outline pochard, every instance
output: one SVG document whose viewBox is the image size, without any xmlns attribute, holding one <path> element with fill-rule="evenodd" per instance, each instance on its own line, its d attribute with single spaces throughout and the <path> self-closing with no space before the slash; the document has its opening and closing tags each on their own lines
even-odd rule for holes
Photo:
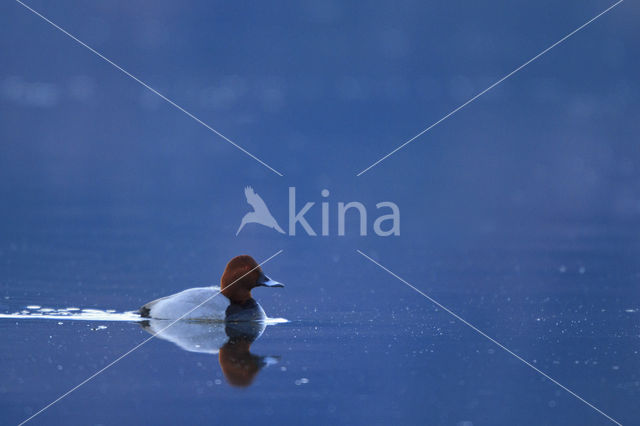
<svg viewBox="0 0 640 426">
<path fill-rule="evenodd" d="M 187 320 L 228 321 L 259 321 L 267 318 L 263 309 L 252 297 L 251 290 L 257 287 L 284 287 L 284 285 L 267 277 L 254 259 L 246 254 L 234 258 L 228 263 L 222 276 L 220 287 L 215 286 L 191 288 L 178 293 L 155 300 L 146 304 L 139 309 L 140 317 L 147 318 L 172 320 L 181 319 Z"/>
</svg>

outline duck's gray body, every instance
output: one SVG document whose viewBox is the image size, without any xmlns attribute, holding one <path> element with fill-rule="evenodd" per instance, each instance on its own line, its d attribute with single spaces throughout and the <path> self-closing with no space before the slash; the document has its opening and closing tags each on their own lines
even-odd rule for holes
<svg viewBox="0 0 640 426">
<path fill-rule="evenodd" d="M 265 312 L 255 300 L 251 299 L 242 304 L 231 303 L 227 298 L 220 293 L 220 288 L 216 286 L 210 287 L 201 287 L 188 289 L 178 293 L 155 300 L 144 305 L 140 308 L 139 312 L 142 317 L 164 320 L 175 320 L 179 319 L 201 321 L 259 321 L 267 318 Z"/>
</svg>

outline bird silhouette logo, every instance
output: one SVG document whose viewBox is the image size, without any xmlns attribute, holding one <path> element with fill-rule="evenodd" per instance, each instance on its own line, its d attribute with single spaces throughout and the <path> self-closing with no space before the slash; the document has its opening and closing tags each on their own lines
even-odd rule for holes
<svg viewBox="0 0 640 426">
<path fill-rule="evenodd" d="M 245 214 L 236 233 L 236 237 L 247 223 L 256 223 L 274 229 L 280 233 L 284 234 L 285 233 L 272 215 L 263 199 L 254 191 L 252 187 L 248 186 L 244 191 L 247 202 L 254 210 Z"/>
</svg>

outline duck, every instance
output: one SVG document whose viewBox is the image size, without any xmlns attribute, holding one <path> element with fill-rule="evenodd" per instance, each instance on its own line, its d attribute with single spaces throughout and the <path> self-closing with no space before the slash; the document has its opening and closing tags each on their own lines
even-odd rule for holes
<svg viewBox="0 0 640 426">
<path fill-rule="evenodd" d="M 241 255 L 235 257 L 228 262 L 220 281 L 220 286 L 199 287 L 187 289 L 175 294 L 158 299 L 145 304 L 137 311 L 142 319 L 171 320 L 214 321 L 236 322 L 241 321 L 263 321 L 268 318 L 262 307 L 253 299 L 251 291 L 257 287 L 285 287 L 282 283 L 273 280 L 266 275 L 256 261 L 250 255 Z"/>
</svg>

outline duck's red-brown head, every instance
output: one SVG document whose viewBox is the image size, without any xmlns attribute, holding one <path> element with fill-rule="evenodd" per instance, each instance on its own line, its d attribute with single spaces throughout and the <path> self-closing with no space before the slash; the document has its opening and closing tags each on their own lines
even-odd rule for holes
<svg viewBox="0 0 640 426">
<path fill-rule="evenodd" d="M 252 257 L 247 255 L 241 255 L 232 259 L 227 265 L 221 279 L 221 293 L 233 303 L 241 304 L 252 299 L 251 290 L 256 287 L 262 286 L 269 287 L 284 287 L 284 285 L 276 281 L 272 280 L 263 273 L 260 267 Z"/>
</svg>

